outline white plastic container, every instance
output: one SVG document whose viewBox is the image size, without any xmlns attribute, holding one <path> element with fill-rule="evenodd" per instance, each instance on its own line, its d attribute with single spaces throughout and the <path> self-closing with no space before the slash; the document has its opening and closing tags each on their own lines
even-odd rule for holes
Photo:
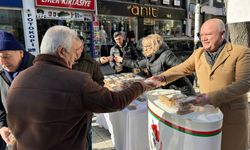
<svg viewBox="0 0 250 150">
<path fill-rule="evenodd" d="M 220 150 L 221 144 L 222 125 L 223 115 L 221 111 L 212 107 L 207 108 L 205 107 L 203 111 L 199 112 L 194 112 L 187 114 L 183 115 L 179 115 L 174 111 L 168 108 L 159 102 L 158 98 L 159 94 L 165 94 L 178 93 L 179 91 L 159 89 L 147 92 L 148 104 L 148 122 L 149 144 L 151 150 Z"/>
</svg>

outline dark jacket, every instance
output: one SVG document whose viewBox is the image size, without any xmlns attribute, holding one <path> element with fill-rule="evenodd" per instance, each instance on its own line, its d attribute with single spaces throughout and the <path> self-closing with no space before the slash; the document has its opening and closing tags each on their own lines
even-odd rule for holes
<svg viewBox="0 0 250 150">
<path fill-rule="evenodd" d="M 85 55 L 85 52 L 83 51 L 80 58 L 76 61 L 72 67 L 72 69 L 87 73 L 92 77 L 93 81 L 97 82 L 99 85 L 104 86 L 104 77 L 101 71 L 99 63 L 93 59 L 88 55 Z M 92 120 L 93 114 L 90 113 L 87 120 L 88 120 L 87 127 L 87 138 L 88 150 L 92 150 L 92 130 L 91 132 L 92 126 Z"/>
<path fill-rule="evenodd" d="M 146 90 L 143 84 L 137 82 L 133 84 L 128 88 L 122 91 L 116 92 L 111 92 L 106 88 L 101 86 L 92 80 L 89 74 L 67 68 L 65 61 L 54 56 L 42 54 L 44 55 L 38 55 L 34 62 L 33 66 L 20 73 L 13 82 L 9 90 L 7 105 L 8 113 L 8 124 L 16 139 L 16 145 L 18 150 L 46 150 L 50 149 L 57 150 L 82 150 L 86 149 L 87 119 L 88 114 L 93 112 L 100 113 L 116 111 L 123 108 Z"/>
<path fill-rule="evenodd" d="M 100 66 L 97 61 L 96 61 L 89 56 L 88 55 L 84 55 L 84 52 L 82 55 L 76 62 L 73 66 L 72 69 L 84 72 L 89 73 L 93 80 L 97 82 L 98 84 L 103 86 L 104 84 L 104 76 L 101 71 Z"/>
<path fill-rule="evenodd" d="M 139 57 L 138 56 L 136 48 L 133 44 L 134 43 L 129 42 L 125 42 L 124 40 L 124 46 L 122 48 L 117 45 L 117 44 L 112 47 L 110 51 L 110 56 L 113 56 L 118 55 L 126 59 L 130 59 L 135 60 Z M 132 70 L 131 68 L 124 66 L 123 65 L 123 70 L 120 72 L 118 72 L 116 68 L 114 67 L 117 65 L 115 61 L 114 60 L 109 62 L 111 67 L 115 70 L 116 70 L 117 73 L 125 72 L 131 72 Z"/>
<path fill-rule="evenodd" d="M 181 63 L 181 62 L 168 47 L 164 42 L 163 44 L 157 52 L 150 57 L 145 58 L 141 60 L 134 61 L 130 59 L 123 59 L 122 65 L 132 68 L 140 68 L 147 67 L 148 72 L 148 76 L 157 75 L 176 65 Z M 184 94 L 189 95 L 193 95 L 196 93 L 195 92 L 190 81 L 189 81 L 187 77 L 184 77 L 162 88 L 167 88 L 179 90 Z"/>
<path fill-rule="evenodd" d="M 12 82 L 6 75 L 3 69 L 3 68 L 0 67 L 0 99 L 1 97 L 0 106 L 0 128 L 7 126 L 6 117 L 6 99 L 8 90 Z M 18 72 L 20 72 L 29 67 L 32 65 L 32 61 L 34 60 L 35 56 L 25 51 L 23 59 L 18 69 Z"/>
</svg>

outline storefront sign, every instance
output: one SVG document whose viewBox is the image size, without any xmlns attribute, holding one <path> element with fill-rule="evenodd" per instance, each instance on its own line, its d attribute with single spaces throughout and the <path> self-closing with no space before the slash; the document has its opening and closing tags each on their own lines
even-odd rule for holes
<svg viewBox="0 0 250 150">
<path fill-rule="evenodd" d="M 180 0 L 174 0 L 174 6 L 181 6 L 181 4 Z"/>
<path fill-rule="evenodd" d="M 23 0 L 23 25 L 24 31 L 25 43 L 26 51 L 30 52 L 35 55 L 37 55 L 39 53 L 38 42 L 37 25 L 36 22 L 36 16 L 34 4 L 33 0 Z"/>
<path fill-rule="evenodd" d="M 59 7 L 74 9 L 89 10 L 94 11 L 94 0 L 36 0 L 36 4 L 37 6 L 54 7 Z"/>
<path fill-rule="evenodd" d="M 154 17 L 154 18 L 158 17 L 158 8 L 148 7 L 141 6 L 131 5 L 130 7 L 130 11 L 134 16 L 147 17 Z"/>
<path fill-rule="evenodd" d="M 170 0 L 162 0 L 162 4 L 166 5 L 170 5 Z"/>
<path fill-rule="evenodd" d="M 20 0 L 0 0 L 0 6 L 3 7 L 20 7 L 21 9 L 22 5 L 22 1 Z"/>
<path fill-rule="evenodd" d="M 35 15 L 33 14 L 29 11 L 28 11 L 24 14 L 25 16 L 24 15 L 25 19 L 25 23 L 27 27 L 26 30 L 27 30 L 27 34 L 25 34 L 26 39 L 27 37 L 27 42 L 29 43 L 26 43 L 27 51 L 32 52 L 34 52 L 36 50 L 35 45 L 36 39 L 35 28 L 36 28 L 34 24 L 36 23 L 34 23 L 35 19 Z"/>
<path fill-rule="evenodd" d="M 155 18 L 164 19 L 168 19 L 170 18 L 174 20 L 184 20 L 186 17 L 186 10 L 182 8 L 178 7 L 160 7 L 156 5 L 155 6 L 151 5 L 152 6 L 146 5 L 147 6 L 140 4 L 131 4 L 119 2 L 109 1 L 98 1 L 98 14 L 104 15 L 108 15 L 136 17 Z M 169 0 L 171 4 L 171 2 L 173 1 Z"/>
</svg>

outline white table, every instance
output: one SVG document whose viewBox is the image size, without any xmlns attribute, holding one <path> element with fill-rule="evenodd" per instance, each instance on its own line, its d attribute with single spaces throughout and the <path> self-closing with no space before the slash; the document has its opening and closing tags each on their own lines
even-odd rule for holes
<svg viewBox="0 0 250 150">
<path fill-rule="evenodd" d="M 130 110 L 126 108 L 121 111 L 110 113 L 97 114 L 96 123 L 101 127 L 105 127 L 103 128 L 108 129 L 111 134 L 112 141 L 115 146 L 116 150 L 144 150 L 148 149 L 148 125 L 147 102 L 142 102 L 135 100 L 131 103 L 133 103 L 137 105 L 137 109 L 135 110 Z"/>
</svg>

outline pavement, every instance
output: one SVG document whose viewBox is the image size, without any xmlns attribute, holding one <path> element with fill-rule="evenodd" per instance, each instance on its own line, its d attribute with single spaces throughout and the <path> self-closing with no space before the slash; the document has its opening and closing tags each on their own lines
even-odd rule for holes
<svg viewBox="0 0 250 150">
<path fill-rule="evenodd" d="M 93 150 L 115 150 L 114 146 L 111 139 L 111 135 L 110 135 L 109 131 L 103 128 L 98 127 L 98 125 L 96 123 L 96 118 L 94 114 L 92 125 L 93 133 L 92 137 L 93 143 L 92 141 Z M 249 104 L 248 102 L 249 108 L 249 120 L 250 118 L 250 91 L 248 94 Z M 248 150 L 250 150 L 250 137 L 249 140 L 249 145 Z M 250 136 L 250 130 L 249 132 L 249 138 Z M 249 125 L 249 130 L 250 128 L 250 123 Z"/>
<path fill-rule="evenodd" d="M 92 120 L 92 149 L 95 150 L 115 150 L 114 146 L 111 139 L 111 135 L 108 130 L 105 129 L 100 127 L 96 124 L 96 117 L 95 114 Z"/>
</svg>

